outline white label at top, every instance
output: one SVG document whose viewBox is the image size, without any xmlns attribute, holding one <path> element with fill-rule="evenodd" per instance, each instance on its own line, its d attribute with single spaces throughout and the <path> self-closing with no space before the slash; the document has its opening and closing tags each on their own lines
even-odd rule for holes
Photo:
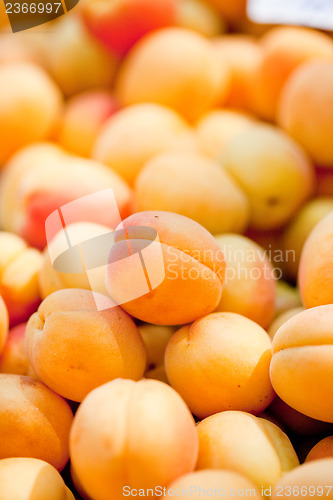
<svg viewBox="0 0 333 500">
<path fill-rule="evenodd" d="M 329 30 L 333 30 L 333 0 L 247 0 L 247 13 L 249 18 L 254 22 L 268 24 L 283 24 L 307 26 L 320 29 Z"/>
</svg>

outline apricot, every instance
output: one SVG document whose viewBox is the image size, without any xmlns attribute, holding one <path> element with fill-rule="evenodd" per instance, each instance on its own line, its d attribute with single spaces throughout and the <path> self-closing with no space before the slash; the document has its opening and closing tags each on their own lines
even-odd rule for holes
<svg viewBox="0 0 333 500">
<path fill-rule="evenodd" d="M 180 0 L 177 5 L 176 16 L 176 25 L 180 26 L 180 27 L 193 30 L 207 37 L 210 37 L 218 35 L 226 30 L 226 23 L 218 11 L 214 6 L 209 4 L 204 0 Z"/>
<path fill-rule="evenodd" d="M 0 294 L 0 355 L 5 345 L 8 333 L 9 320 L 7 308 L 5 303 Z"/>
<path fill-rule="evenodd" d="M 106 281 L 108 292 L 115 302 L 120 304 L 125 311 L 140 320 L 159 325 L 177 325 L 190 322 L 214 310 L 219 302 L 224 281 L 225 264 L 223 254 L 211 234 L 199 224 L 189 218 L 169 212 L 154 211 L 136 213 L 124 220 L 120 230 L 116 231 L 115 242 L 110 252 Z M 144 262 L 144 269 L 141 264 L 140 255 Z"/>
<path fill-rule="evenodd" d="M 286 263 L 286 267 L 288 274 L 292 279 L 296 280 L 298 271 L 301 254 L 304 244 L 311 231 L 321 219 L 331 212 L 333 212 L 333 197 L 320 197 L 312 199 L 303 206 L 285 229 L 282 240 L 282 245 L 285 251 L 292 249 L 294 252 L 294 259 L 290 260 Z"/>
<path fill-rule="evenodd" d="M 333 331 L 332 327 L 333 315 L 333 305 L 331 304 L 305 310 L 294 316 L 284 323 L 276 333 L 273 340 L 273 353 L 270 370 L 271 381 L 275 391 L 283 401 L 296 410 L 315 419 L 333 423 L 333 392 L 332 383 Z"/>
<path fill-rule="evenodd" d="M 69 434 L 73 419 L 73 414 L 67 402 L 48 388 L 44 384 L 29 377 L 10 374 L 0 374 L 0 423 L 1 441 L 0 458 L 25 457 L 44 460 L 60 471 L 65 467 L 69 457 L 68 445 L 69 441 Z"/>
<path fill-rule="evenodd" d="M 332 227 L 333 215 L 333 210 L 317 223 L 310 233 L 304 244 L 300 259 L 299 270 L 299 286 L 303 303 L 306 308 L 327 304 L 333 303 L 333 274 L 332 259 L 333 239 L 332 241 L 333 231 Z"/>
<path fill-rule="evenodd" d="M 143 102 L 152 102 L 171 107 L 190 120 L 195 120 L 216 103 L 221 86 L 221 80 L 229 77 L 229 73 L 219 67 L 216 55 L 212 46 L 206 38 L 201 35 L 190 30 L 179 28 L 164 28 L 148 35 L 138 42 L 122 64 L 117 80 L 117 94 L 122 104 L 127 105 Z"/>
<path fill-rule="evenodd" d="M 66 225 L 66 235 L 71 244 L 73 252 L 70 256 L 68 253 L 68 261 L 62 261 L 64 266 L 63 271 L 58 269 L 57 258 L 60 260 L 64 250 L 63 241 L 64 235 L 63 230 L 59 231 L 44 250 L 42 264 L 38 276 L 39 287 L 41 298 L 44 299 L 49 295 L 55 291 L 67 288 L 79 288 L 91 290 L 102 294 L 107 295 L 105 283 L 105 267 L 107 263 L 107 259 L 109 247 L 104 251 L 105 261 L 103 261 L 103 257 L 102 244 L 105 244 L 104 238 L 112 232 L 108 227 L 93 223 L 82 222 Z M 85 260 L 86 255 L 82 249 L 82 243 L 86 242 L 89 246 L 89 253 L 91 253 L 91 247 L 99 248 L 99 252 L 100 262 L 96 262 L 96 268 L 90 269 L 89 261 Z M 75 253 L 76 242 L 80 242 L 80 251 Z M 68 272 L 70 266 L 72 266 L 71 272 Z"/>
<path fill-rule="evenodd" d="M 317 460 L 327 458 L 333 458 L 333 436 L 327 436 L 318 442 L 310 451 L 307 456 L 305 461 L 308 462 L 313 460 Z"/>
<path fill-rule="evenodd" d="M 5 345 L 3 351 L 0 356 L 0 373 L 10 373 L 20 375 L 31 375 L 30 366 L 25 349 L 25 343 L 24 345 L 26 324 L 22 323 L 11 329 L 10 331 Z"/>
<path fill-rule="evenodd" d="M 290 432 L 300 436 L 313 436 L 326 433 L 333 431 L 333 425 L 310 417 L 299 412 L 288 405 L 281 399 L 277 396 L 276 396 L 268 409 L 281 423 Z"/>
<path fill-rule="evenodd" d="M 197 425 L 199 439 L 199 454 L 196 469 L 212 468 L 227 469 L 244 475 L 258 486 L 266 488 L 274 484 L 288 471 L 299 465 L 296 453 L 288 437 L 278 426 L 263 418 L 256 417 L 248 413 L 239 411 L 227 411 L 210 416 Z"/>
<path fill-rule="evenodd" d="M 158 154 L 171 148 L 177 140 L 178 137 L 188 133 L 190 129 L 184 120 L 175 112 L 163 106 L 149 103 L 131 106 L 119 111 L 107 121 L 97 137 L 92 156 L 97 160 L 105 163 L 117 172 L 131 184 L 133 184 L 138 173 L 145 163 Z"/>
<path fill-rule="evenodd" d="M 173 25 L 176 19 L 177 5 L 177 0 L 140 0 L 122 0 L 112 3 L 107 0 L 93 0 L 83 5 L 81 12 L 85 25 L 91 34 L 112 53 L 114 53 L 121 57 L 125 55 L 143 36 L 150 32 L 164 27 Z"/>
<path fill-rule="evenodd" d="M 76 204 L 67 209 L 62 208 L 66 225 L 79 221 L 94 222 L 114 228 L 119 224 L 121 217 L 125 217 L 131 212 L 132 192 L 126 183 L 116 172 L 104 165 L 95 161 L 67 154 L 59 147 L 42 143 L 26 148 L 17 153 L 6 166 L 0 187 L 0 217 L 4 229 L 14 232 L 26 238 L 29 243 L 40 248 L 44 248 L 46 243 L 45 222 L 48 216 L 54 211 L 70 202 L 77 200 Z M 104 190 L 112 188 L 117 207 L 109 191 Z M 59 226 L 55 224 L 53 235 L 59 231 Z M 94 197 L 86 196 L 97 193 Z"/>
<path fill-rule="evenodd" d="M 9 63 L 25 62 L 38 63 L 38 59 L 37 55 L 31 46 L 28 44 L 26 39 L 20 39 L 17 32 L 14 37 L 11 32 L 5 33 L 1 30 L 0 41 L 0 64 Z M 1 16 L 1 6 L 0 8 L 0 18 Z M 1 19 L 0 24 L 1 26 Z"/>
<path fill-rule="evenodd" d="M 289 78 L 297 68 L 308 61 L 315 59 L 324 59 L 333 60 L 333 42 L 330 37 L 315 30 L 301 27 L 280 26 L 271 29 L 260 38 L 260 43 L 262 51 L 262 58 L 258 60 L 257 70 L 253 79 L 253 90 L 252 95 L 254 100 L 253 104 L 255 109 L 261 117 L 274 121 L 276 118 L 280 96 Z"/>
<path fill-rule="evenodd" d="M 65 96 L 70 96 L 82 91 L 93 89 L 97 87 L 108 87 L 114 82 L 115 76 L 118 66 L 118 57 L 105 50 L 87 31 L 83 25 L 79 15 L 72 15 L 62 17 L 45 36 L 41 36 L 37 43 L 44 64 L 62 90 Z"/>
<path fill-rule="evenodd" d="M 204 114 L 196 125 L 196 134 L 199 147 L 204 154 L 213 158 L 219 159 L 227 145 L 231 140 L 253 123 L 253 120 L 251 116 L 241 112 L 225 109 L 215 109 Z"/>
<path fill-rule="evenodd" d="M 267 330 L 267 332 L 273 341 L 273 339 L 275 334 L 280 327 L 290 318 L 303 311 L 305 307 L 299 306 L 297 307 L 291 308 L 284 311 L 277 315 L 270 324 Z"/>
<path fill-rule="evenodd" d="M 333 144 L 331 139 L 333 131 L 333 119 L 328 110 L 332 108 L 333 102 L 333 61 L 314 60 L 300 66 L 288 80 L 283 90 L 279 106 L 278 123 L 285 130 L 297 141 L 301 144 L 315 162 L 322 166 L 333 167 Z"/>
<path fill-rule="evenodd" d="M 302 496 L 307 499 L 313 498 L 317 499 L 323 496 L 329 500 L 333 498 L 332 484 L 333 466 L 333 460 L 331 457 L 326 459 L 318 460 L 300 465 L 288 473 L 276 483 L 273 489 L 271 499 L 276 500 L 279 498 L 285 498 L 289 497 L 289 491 L 294 496 L 303 491 Z"/>
<path fill-rule="evenodd" d="M 62 101 L 60 90 L 43 69 L 31 63 L 25 62 L 9 63 L 0 66 L 0 167 L 20 148 L 32 142 L 48 138 L 54 129 L 60 116 Z"/>
<path fill-rule="evenodd" d="M 145 164 L 136 179 L 135 190 L 138 207 L 138 211 L 153 210 L 161 210 L 173 212 L 189 217 L 203 226 L 213 234 L 227 231 L 242 232 L 246 227 L 249 215 L 247 198 L 229 174 L 215 161 L 199 154 L 189 153 L 166 152 L 156 156 Z"/>
<path fill-rule="evenodd" d="M 169 498 L 180 492 L 185 498 L 185 492 L 190 492 L 191 499 L 198 500 L 202 499 L 202 495 L 213 496 L 212 493 L 216 492 L 215 495 L 226 496 L 231 494 L 235 498 L 247 495 L 262 498 L 261 494 L 254 483 L 244 476 L 233 471 L 206 469 L 207 470 L 196 471 L 182 476 L 171 483 L 168 487 L 165 494 L 162 498 Z"/>
<path fill-rule="evenodd" d="M 147 355 L 147 361 L 146 365 L 148 369 L 152 369 L 160 366 L 164 364 L 164 356 L 166 347 L 171 337 L 176 330 L 176 328 L 171 326 L 167 326 L 155 325 L 145 323 L 138 326 L 139 331 L 142 337 L 145 347 Z"/>
<path fill-rule="evenodd" d="M 221 64 L 228 63 L 231 73 L 231 77 L 226 97 L 222 92 L 222 99 L 220 102 L 231 107 L 243 109 L 249 111 L 253 111 L 252 94 L 252 84 L 257 67 L 261 58 L 262 49 L 255 38 L 247 35 L 239 34 L 227 35 L 216 37 L 213 41 L 216 52 Z"/>
<path fill-rule="evenodd" d="M 272 401 L 274 394 L 269 378 L 269 366 L 271 358 L 271 342 L 266 332 L 257 324 L 241 315 L 229 312 L 220 312 L 207 315 L 194 322 L 179 329 L 170 340 L 167 346 L 165 356 L 165 364 L 167 376 L 171 386 L 175 388 L 183 398 L 193 413 L 200 418 L 204 418 L 217 412 L 228 410 L 242 410 L 257 414 L 263 411 Z"/>
<path fill-rule="evenodd" d="M 198 450 L 198 438 L 193 417 L 179 395 L 167 385 L 154 380 L 142 380 L 136 383 L 130 380 L 118 379 L 93 390 L 84 400 L 76 413 L 70 436 L 70 453 L 73 472 L 86 494 L 97 500 L 106 500 L 123 497 L 124 486 L 132 488 L 147 488 L 164 487 L 181 475 L 194 471 Z"/>
<path fill-rule="evenodd" d="M 105 297 L 87 290 L 79 289 L 68 289 L 55 292 L 47 297 L 40 306 L 37 313 L 33 314 L 27 323 L 26 336 L 26 348 L 29 360 L 36 373 L 46 385 L 59 394 L 74 401 L 81 401 L 90 391 L 108 381 L 120 377 L 137 380 L 142 377 L 146 363 L 146 355 L 143 342 L 139 332 L 134 322 L 124 311 L 117 307 L 112 307 L 111 301 Z M 110 304 L 110 308 L 98 311 L 94 299 L 98 297 Z"/>
<path fill-rule="evenodd" d="M 118 104 L 111 92 L 99 90 L 83 92 L 70 98 L 67 102 L 64 114 L 59 129 L 59 143 L 67 150 L 79 156 L 87 157 L 91 157 L 95 141 L 103 124 L 111 116 L 118 110 Z"/>
<path fill-rule="evenodd" d="M 277 128 L 266 124 L 254 125 L 241 133 L 228 143 L 221 158 L 221 162 L 239 184 L 249 199 L 250 207 L 250 226 L 256 229 L 267 230 L 279 228 L 289 221 L 296 211 L 312 194 L 314 183 L 314 174 L 312 166 L 306 155 L 298 144 Z"/>
<path fill-rule="evenodd" d="M 75 500 L 74 496 L 64 482 L 58 471 L 51 465 L 45 461 L 34 458 L 8 458 L 0 460 L 0 498 L 3 500 L 46 500 Z"/>
<path fill-rule="evenodd" d="M 225 257 L 226 263 L 226 280 L 221 299 L 216 311 L 224 311 L 238 313 L 254 321 L 264 328 L 269 325 L 274 315 L 275 310 L 276 284 L 273 268 L 264 250 L 258 245 L 244 236 L 233 234 L 223 234 L 216 236 L 216 240 L 222 251 Z"/>
<path fill-rule="evenodd" d="M 32 313 L 36 310 L 40 301 L 37 276 L 42 263 L 42 257 L 40 252 L 36 249 L 28 247 L 22 238 L 8 232 L 0 231 L 0 292 L 8 310 L 10 325 L 12 326 L 27 320 Z"/>
</svg>

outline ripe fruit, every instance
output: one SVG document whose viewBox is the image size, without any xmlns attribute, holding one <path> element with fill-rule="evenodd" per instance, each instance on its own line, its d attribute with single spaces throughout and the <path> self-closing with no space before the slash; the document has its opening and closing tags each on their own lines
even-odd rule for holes
<svg viewBox="0 0 333 500">
<path fill-rule="evenodd" d="M 266 332 L 257 324 L 241 315 L 228 312 L 208 314 L 191 324 L 180 328 L 170 340 L 166 350 L 165 359 L 166 374 L 171 385 L 178 391 L 194 414 L 200 418 L 204 418 L 217 412 L 228 410 L 242 410 L 257 414 L 264 410 L 272 401 L 274 394 L 269 378 L 269 366 L 271 358 L 271 342 Z"/>
<path fill-rule="evenodd" d="M 153 488 L 157 486 L 164 487 L 179 476 L 193 471 L 198 454 L 198 438 L 193 418 L 180 396 L 166 384 L 152 380 L 134 381 L 119 379 L 99 387 L 90 393 L 79 407 L 71 430 L 70 443 L 70 452 L 74 478 L 78 480 L 85 493 L 96 500 L 106 500 L 123 497 L 123 487 L 138 488 Z"/>
</svg>

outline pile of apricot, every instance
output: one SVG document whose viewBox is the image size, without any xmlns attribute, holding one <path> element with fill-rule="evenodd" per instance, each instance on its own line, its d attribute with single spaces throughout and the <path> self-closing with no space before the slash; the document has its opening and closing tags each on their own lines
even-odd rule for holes
<svg viewBox="0 0 333 500">
<path fill-rule="evenodd" d="M 17 33 L 11 31 L 7 14 L 0 10 L 0 500 L 120 500 L 127 497 L 158 498 L 252 497 L 277 499 L 300 496 L 333 500 L 333 34 L 301 26 L 258 25 L 247 17 L 246 0 L 83 0 L 70 12 L 46 24 Z"/>
</svg>

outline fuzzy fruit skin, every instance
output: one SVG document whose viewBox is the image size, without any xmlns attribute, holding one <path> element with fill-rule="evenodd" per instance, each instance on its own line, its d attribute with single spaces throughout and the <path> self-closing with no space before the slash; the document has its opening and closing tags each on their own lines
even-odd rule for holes
<svg viewBox="0 0 333 500">
<path fill-rule="evenodd" d="M 333 305 L 329 304 L 312 308 L 305 310 L 294 316 L 284 323 L 276 333 L 273 340 L 273 354 L 270 369 L 270 374 L 273 387 L 282 400 L 297 411 L 315 419 L 333 423 L 333 391 L 331 382 L 332 378 L 333 343 Z"/>
<path fill-rule="evenodd" d="M 245 317 L 234 313 L 220 312 L 210 314 L 199 319 L 192 324 L 180 328 L 173 336 L 167 346 L 165 357 L 165 364 L 167 375 L 171 385 L 179 392 L 195 415 L 200 418 L 204 418 L 217 412 L 228 410 L 241 410 L 256 414 L 262 412 L 273 400 L 274 394 L 269 377 L 269 366 L 271 358 L 271 342 L 267 333 L 257 324 Z"/>
<path fill-rule="evenodd" d="M 87 494 L 96 500 L 108 500 L 112 498 L 121 498 L 124 486 L 135 488 L 153 488 L 157 486 L 165 486 L 178 477 L 194 470 L 198 451 L 198 438 L 193 417 L 179 395 L 165 383 L 144 379 L 138 382 L 119 379 L 99 387 L 90 393 L 82 403 L 76 414 L 70 437 L 70 452 L 73 471 L 73 476 Z"/>
</svg>

